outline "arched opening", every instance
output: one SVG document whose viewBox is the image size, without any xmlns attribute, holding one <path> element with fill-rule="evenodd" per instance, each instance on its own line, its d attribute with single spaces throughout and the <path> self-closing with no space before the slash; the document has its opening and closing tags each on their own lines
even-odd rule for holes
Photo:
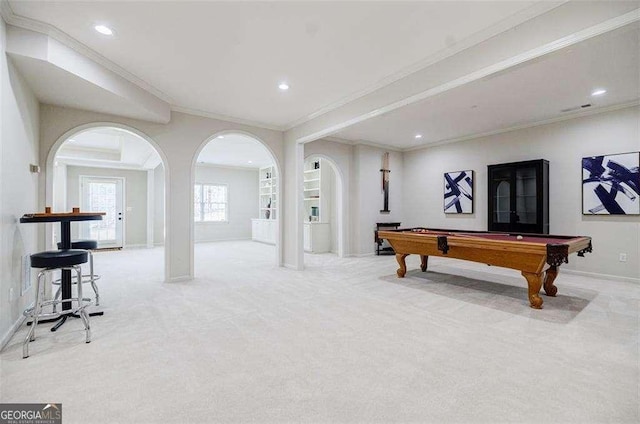
<svg viewBox="0 0 640 424">
<path fill-rule="evenodd" d="M 86 212 L 92 211 L 107 212 L 103 220 L 82 222 L 72 226 L 72 240 L 89 239 L 97 241 L 99 252 L 117 252 L 96 260 L 97 271 L 107 280 L 112 273 L 120 278 L 118 263 L 134 262 L 134 256 L 141 254 L 146 262 L 165 263 L 165 267 L 153 267 L 153 274 L 148 276 L 148 280 L 161 281 L 168 277 L 165 236 L 168 219 L 166 215 L 167 192 L 165 183 L 168 179 L 167 161 L 162 152 L 152 139 L 136 129 L 116 123 L 92 123 L 70 130 L 58 139 L 47 156 L 45 198 L 47 206 L 51 206 L 53 211 L 68 212 L 77 207 Z M 58 225 L 48 225 L 45 235 L 46 248 L 55 248 L 60 238 Z"/>
<path fill-rule="evenodd" d="M 305 157 L 303 175 L 303 205 L 304 209 L 303 224 L 303 247 L 305 254 L 333 253 L 340 257 L 344 257 L 346 244 L 344 226 L 345 215 L 344 208 L 344 185 L 343 176 L 337 164 L 330 157 L 320 154 L 312 154 Z"/>
<path fill-rule="evenodd" d="M 253 134 L 237 131 L 229 131 L 216 134 L 205 141 L 196 153 L 192 166 L 192 217 L 191 232 L 194 263 L 193 268 L 195 276 L 209 274 L 213 263 L 227 266 L 232 263 L 243 262 L 242 258 L 233 256 L 234 252 L 245 252 L 244 260 L 279 266 L 281 262 L 281 218 L 282 214 L 280 168 L 276 157 L 267 145 Z"/>
</svg>

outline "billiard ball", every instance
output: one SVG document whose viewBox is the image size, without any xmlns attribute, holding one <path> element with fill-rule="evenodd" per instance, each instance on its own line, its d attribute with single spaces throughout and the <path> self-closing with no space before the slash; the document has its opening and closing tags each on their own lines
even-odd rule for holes
<svg viewBox="0 0 640 424">
<path fill-rule="evenodd" d="M 523 236 L 519 235 L 515 238 L 518 240 L 522 240 L 523 238 Z"/>
</svg>

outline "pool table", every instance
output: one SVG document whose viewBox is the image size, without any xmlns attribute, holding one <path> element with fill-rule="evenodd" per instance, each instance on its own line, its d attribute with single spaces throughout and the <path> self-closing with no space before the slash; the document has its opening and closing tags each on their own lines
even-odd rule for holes
<svg viewBox="0 0 640 424">
<path fill-rule="evenodd" d="M 558 267 L 563 263 L 568 263 L 568 256 L 576 251 L 579 257 L 592 250 L 591 238 L 584 236 L 565 236 L 534 234 L 514 234 L 498 232 L 488 232 L 419 228 L 378 231 L 378 237 L 387 240 L 394 249 L 399 267 L 396 273 L 401 279 L 406 273 L 406 265 L 405 258 L 410 254 L 420 255 L 422 272 L 426 271 L 428 256 L 439 256 L 472 261 L 519 270 L 527 281 L 529 302 L 532 308 L 541 309 L 543 302 L 538 293 L 543 286 L 547 296 L 555 296 L 558 288 L 553 284 L 558 272 Z"/>
</svg>

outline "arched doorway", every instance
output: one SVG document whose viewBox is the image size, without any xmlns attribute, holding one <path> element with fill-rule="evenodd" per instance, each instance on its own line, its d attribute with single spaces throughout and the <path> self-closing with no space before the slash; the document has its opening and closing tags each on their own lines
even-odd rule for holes
<svg viewBox="0 0 640 424">
<path fill-rule="evenodd" d="M 96 209 L 108 213 L 103 220 L 80 224 L 72 228 L 72 238 L 88 238 L 97 240 L 100 248 L 119 249 L 130 253 L 132 248 L 155 248 L 158 261 L 165 263 L 165 268 L 158 268 L 158 279 L 166 279 L 169 275 L 165 235 L 169 220 L 166 214 L 168 170 L 166 157 L 151 138 L 134 128 L 116 123 L 101 122 L 84 125 L 68 131 L 55 142 L 47 156 L 45 188 L 46 205 L 52 207 L 54 211 L 69 211 L 73 206 L 85 211 Z M 55 248 L 58 239 L 57 226 L 48 226 L 45 235 L 46 248 Z"/>
<path fill-rule="evenodd" d="M 313 153 L 305 156 L 303 176 L 303 205 L 304 209 L 303 224 L 303 248 L 306 253 L 334 253 L 343 258 L 346 252 L 346 236 L 345 232 L 346 208 L 344 178 L 340 169 L 333 159 L 323 154 Z"/>
<path fill-rule="evenodd" d="M 260 243 L 270 247 L 265 254 L 272 255 L 276 266 L 281 266 L 281 228 L 282 206 L 281 199 L 282 185 L 280 167 L 276 156 L 268 145 L 253 134 L 241 131 L 225 131 L 214 135 L 203 142 L 194 156 L 192 167 L 192 209 L 191 236 L 192 258 L 198 258 L 209 253 L 197 254 L 195 244 L 203 252 L 215 243 L 217 247 L 230 248 L 219 243 L 244 242 Z M 192 264 L 195 276 L 199 272 L 197 267 Z M 216 248 L 209 251 L 215 256 Z M 208 256 L 208 261 L 217 259 Z"/>
</svg>

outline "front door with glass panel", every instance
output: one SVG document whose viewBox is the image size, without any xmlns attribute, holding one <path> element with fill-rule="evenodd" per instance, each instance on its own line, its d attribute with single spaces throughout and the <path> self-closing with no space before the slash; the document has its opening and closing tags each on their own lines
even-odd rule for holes
<svg viewBox="0 0 640 424">
<path fill-rule="evenodd" d="M 123 178 L 94 177 L 80 176 L 81 206 L 83 212 L 107 212 L 102 221 L 87 221 L 81 224 L 81 238 L 86 239 L 97 240 L 99 248 L 116 248 L 123 247 L 123 203 Z"/>
</svg>

